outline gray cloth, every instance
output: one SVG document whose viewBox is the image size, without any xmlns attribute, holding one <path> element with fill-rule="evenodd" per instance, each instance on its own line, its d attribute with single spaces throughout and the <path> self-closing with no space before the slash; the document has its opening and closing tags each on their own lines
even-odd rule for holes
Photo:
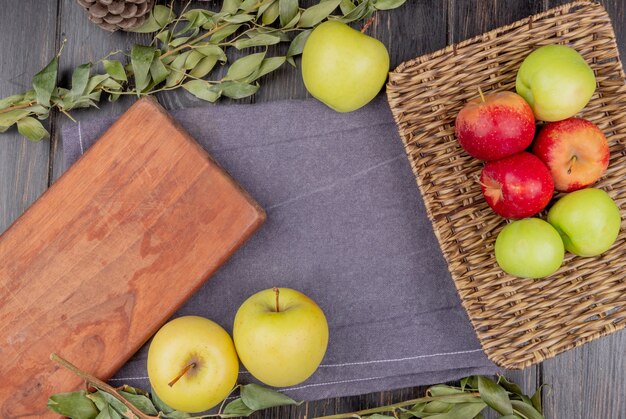
<svg viewBox="0 0 626 419">
<path fill-rule="evenodd" d="M 310 400 L 448 381 L 472 374 L 490 374 L 498 370 L 484 354 L 460 302 L 442 256 L 386 102 L 381 97 L 359 111 L 340 115 L 314 100 L 285 101 L 251 105 L 214 106 L 179 110 L 171 113 L 207 151 L 268 211 L 267 223 L 177 312 L 176 316 L 194 314 L 213 319 L 231 332 L 235 311 L 246 298 L 260 290 L 275 286 L 296 288 L 317 301 L 327 315 L 331 334 L 328 349 L 320 369 L 306 382 L 285 391 L 294 398 Z M 92 119 L 64 126 L 62 139 L 67 168 L 111 125 L 113 119 Z M 147 344 L 110 381 L 149 388 L 146 375 Z M 241 370 L 241 382 L 250 381 L 250 374 Z M 184 284 L 184 278 L 171 278 Z"/>
</svg>

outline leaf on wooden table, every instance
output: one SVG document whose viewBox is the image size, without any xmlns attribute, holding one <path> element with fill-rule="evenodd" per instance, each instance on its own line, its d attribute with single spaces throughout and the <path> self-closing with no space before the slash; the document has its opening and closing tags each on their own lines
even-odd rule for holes
<svg viewBox="0 0 626 419">
<path fill-rule="evenodd" d="M 340 4 L 340 9 L 343 15 L 345 15 L 351 11 L 356 7 L 354 3 L 350 0 L 342 0 Z"/>
<path fill-rule="evenodd" d="M 287 57 L 281 56 L 264 59 L 257 71 L 256 71 L 250 76 L 246 80 L 247 83 L 250 83 L 273 71 L 277 69 L 285 63 Z"/>
<path fill-rule="evenodd" d="M 235 41 L 234 45 L 236 49 L 240 50 L 246 48 L 258 46 L 266 46 L 278 44 L 281 40 L 280 37 L 268 34 L 259 34 L 247 39 L 240 39 Z"/>
<path fill-rule="evenodd" d="M 299 11 L 299 5 L 298 0 L 278 0 L 279 6 L 280 26 L 285 27 L 298 15 Z"/>
<path fill-rule="evenodd" d="M 292 41 L 290 45 L 287 53 L 287 57 L 291 57 L 299 55 L 303 52 L 304 46 L 306 42 L 312 31 L 313 30 L 305 30 L 297 35 Z"/>
<path fill-rule="evenodd" d="M 407 0 L 374 0 L 373 5 L 376 9 L 381 10 L 388 10 L 397 8 L 404 4 Z"/>
<path fill-rule="evenodd" d="M 487 405 L 483 402 L 479 403 L 467 403 L 457 404 L 453 405 L 452 409 L 444 413 L 428 416 L 429 419 L 464 419 L 473 418 L 483 410 Z"/>
<path fill-rule="evenodd" d="M 126 71 L 125 73 L 124 67 L 120 61 L 114 60 L 103 60 L 102 62 L 106 73 L 116 80 L 121 81 L 127 81 Z"/>
<path fill-rule="evenodd" d="M 212 34 L 209 41 L 210 43 L 214 44 L 218 43 L 234 33 L 243 25 L 239 24 L 231 24 L 220 29 Z"/>
<path fill-rule="evenodd" d="M 94 419 L 123 419 L 121 415 L 114 409 L 109 405 L 107 404 L 104 408 L 100 410 L 100 412 L 96 418 Z"/>
<path fill-rule="evenodd" d="M 187 57 L 184 64 L 184 69 L 189 70 L 193 69 L 205 56 L 201 53 L 195 50 L 192 50 Z"/>
<path fill-rule="evenodd" d="M 276 20 L 279 16 L 279 4 L 278 0 L 277 0 L 269 6 L 262 14 L 262 24 L 265 25 L 269 25 L 276 21 Z"/>
<path fill-rule="evenodd" d="M 27 138 L 32 141 L 39 141 L 45 138 L 49 138 L 49 133 L 40 122 L 36 119 L 32 117 L 26 117 L 17 121 L 17 128 L 19 133 Z"/>
<path fill-rule="evenodd" d="M 229 82 L 225 82 L 215 86 L 220 88 L 221 95 L 234 99 L 241 99 L 253 95 L 259 89 L 260 85 L 254 85 L 245 83 L 230 81 Z"/>
<path fill-rule="evenodd" d="M 239 14 L 228 17 L 224 17 L 224 21 L 231 23 L 243 23 L 248 22 L 254 19 L 255 17 L 254 15 L 248 14 Z"/>
<path fill-rule="evenodd" d="M 241 399 L 245 405 L 254 410 L 260 410 L 279 406 L 296 405 L 300 404 L 291 398 L 277 391 L 255 384 L 248 384 L 241 387 Z"/>
<path fill-rule="evenodd" d="M 338 7 L 342 0 L 328 0 L 305 9 L 300 18 L 298 23 L 298 27 L 308 28 L 316 25 L 320 22 L 325 19 Z"/>
<path fill-rule="evenodd" d="M 202 78 L 209 74 L 214 67 L 217 62 L 217 58 L 213 56 L 206 56 L 189 72 L 190 76 L 197 78 Z"/>
<path fill-rule="evenodd" d="M 513 410 L 514 408 L 515 413 L 520 414 L 526 419 L 544 419 L 544 416 L 531 405 L 521 401 L 513 400 L 511 402 Z"/>
<path fill-rule="evenodd" d="M 150 399 L 144 395 L 139 394 L 135 394 L 123 391 L 120 391 L 120 393 L 124 398 L 130 402 L 141 411 L 146 414 L 155 416 L 159 413 Z"/>
<path fill-rule="evenodd" d="M 72 75 L 70 95 L 75 98 L 81 96 L 85 91 L 89 80 L 92 63 L 86 63 L 81 65 L 80 65 L 73 71 Z"/>
<path fill-rule="evenodd" d="M 155 52 L 155 56 L 150 66 L 150 75 L 155 85 L 160 83 L 165 80 L 166 80 L 170 72 L 163 63 L 160 59 L 160 53 L 158 50 Z"/>
<path fill-rule="evenodd" d="M 266 52 L 257 53 L 248 55 L 241 58 L 232 63 L 228 70 L 224 80 L 240 80 L 246 78 L 259 68 L 265 56 Z"/>
<path fill-rule="evenodd" d="M 215 102 L 219 98 L 221 94 L 220 90 L 216 88 L 212 85 L 202 80 L 192 80 L 183 84 L 182 87 L 197 98 L 210 102 Z"/>
<path fill-rule="evenodd" d="M 131 64 L 133 69 L 136 87 L 138 94 L 144 90 L 150 83 L 150 68 L 155 56 L 156 48 L 151 46 L 136 45 L 132 46 L 131 55 Z"/>
<path fill-rule="evenodd" d="M 220 13 L 234 14 L 239 9 L 243 2 L 243 0 L 224 0 L 223 3 Z"/>
<path fill-rule="evenodd" d="M 18 109 L 11 111 L 0 113 L 0 132 L 4 132 L 18 121 L 26 116 L 31 112 L 25 109 Z"/>
<path fill-rule="evenodd" d="M 136 28 L 126 29 L 130 32 L 141 33 L 148 33 L 155 32 L 161 29 L 170 23 L 177 17 L 171 8 L 161 5 L 156 5 L 148 17 L 143 24 Z"/>
<path fill-rule="evenodd" d="M 513 414 L 513 409 L 506 390 L 487 377 L 482 376 L 478 376 L 478 389 L 482 400 L 488 405 L 502 415 L 509 415 Z"/>
<path fill-rule="evenodd" d="M 50 106 L 50 99 L 56 85 L 56 81 L 58 69 L 58 56 L 55 56 L 44 68 L 33 77 L 32 82 L 33 87 L 36 93 L 37 102 L 41 105 L 46 106 Z"/>
<path fill-rule="evenodd" d="M 226 405 L 222 414 L 222 418 L 247 417 L 255 411 L 244 404 L 241 398 L 237 398 Z"/>
<path fill-rule="evenodd" d="M 75 392 L 59 393 L 51 396 L 48 400 L 47 407 L 54 412 L 64 416 L 72 417 L 74 419 L 93 419 L 99 414 L 98 410 L 92 401 L 86 397 L 86 391 L 82 390 Z"/>
</svg>

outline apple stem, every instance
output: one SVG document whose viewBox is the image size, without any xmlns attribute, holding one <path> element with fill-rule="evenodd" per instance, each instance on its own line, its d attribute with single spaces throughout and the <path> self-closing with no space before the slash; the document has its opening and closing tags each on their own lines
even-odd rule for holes
<svg viewBox="0 0 626 419">
<path fill-rule="evenodd" d="M 368 19 L 365 23 L 362 29 L 361 28 L 361 33 L 365 33 L 374 22 L 375 20 L 375 15 L 374 15 Z"/>
<path fill-rule="evenodd" d="M 481 100 L 484 104 L 485 101 L 485 98 L 481 88 L 482 87 L 478 86 L 478 90 Z"/>
<path fill-rule="evenodd" d="M 568 175 L 571 174 L 572 169 L 574 164 L 575 164 L 577 160 L 577 156 L 575 154 L 570 160 L 570 165 L 568 169 Z"/>
<path fill-rule="evenodd" d="M 117 389 L 111 386 L 92 375 L 80 369 L 62 357 L 54 353 L 50 354 L 50 360 L 70 371 L 85 381 L 89 385 L 97 389 L 104 391 L 114 397 L 123 404 L 134 414 L 136 418 L 143 419 L 154 418 L 144 413 L 122 396 Z"/>
<path fill-rule="evenodd" d="M 181 370 L 181 372 L 171 381 L 168 384 L 169 387 L 173 387 L 188 371 L 196 366 L 197 365 L 193 362 L 192 362 Z"/>
<path fill-rule="evenodd" d="M 275 299 L 276 311 L 277 313 L 280 312 L 279 305 L 279 288 L 275 287 L 274 286 L 273 290 L 275 293 Z"/>
</svg>

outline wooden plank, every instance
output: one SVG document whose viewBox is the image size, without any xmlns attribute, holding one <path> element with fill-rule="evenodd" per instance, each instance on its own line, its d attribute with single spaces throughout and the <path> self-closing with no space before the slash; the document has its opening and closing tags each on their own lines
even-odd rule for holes
<svg viewBox="0 0 626 419">
<path fill-rule="evenodd" d="M 57 9 L 56 2 L 51 1 L 43 2 L 36 0 L 9 0 L 2 3 L 3 11 L 0 15 L 0 37 L 3 41 L 0 45 L 0 97 L 5 97 L 30 89 L 32 76 L 47 64 L 54 55 Z M 14 128 L 2 135 L 0 142 L 0 232 L 4 231 L 47 187 L 48 171 L 48 160 L 50 143 L 46 141 L 35 143 L 25 140 Z"/>
<path fill-rule="evenodd" d="M 0 237 L 0 260 L 7 261 L 0 266 L 0 316 L 3 340 L 0 369 L 4 384 L 0 387 L 0 411 L 3 417 L 44 416 L 47 396 L 53 392 L 74 390 L 80 387 L 81 379 L 53 364 L 48 357 L 53 350 L 103 379 L 111 377 L 149 338 L 235 251 L 264 222 L 264 212 L 151 97 L 135 103 L 68 172 Z M 177 279 L 184 279 L 185 286 L 181 287 Z"/>
<path fill-rule="evenodd" d="M 614 418 L 623 417 L 626 411 L 626 384 L 624 380 L 626 376 L 626 334 L 622 331 L 561 354 L 543 363 L 543 382 L 553 387 L 544 399 L 546 417 L 563 418 Z M 621 0 L 602 0 L 603 4 L 611 17 L 622 62 L 626 59 L 626 4 Z M 553 7 L 569 2 L 562 0 L 549 0 L 548 7 Z"/>
</svg>

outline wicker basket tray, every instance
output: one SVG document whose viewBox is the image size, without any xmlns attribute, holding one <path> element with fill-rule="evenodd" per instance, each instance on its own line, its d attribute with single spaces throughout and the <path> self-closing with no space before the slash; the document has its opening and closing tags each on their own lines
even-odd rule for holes
<svg viewBox="0 0 626 419">
<path fill-rule="evenodd" d="M 524 57 L 538 46 L 557 43 L 570 45 L 581 53 L 596 73 L 598 89 L 581 115 L 597 124 L 609 139 L 611 157 L 608 172 L 596 186 L 607 191 L 621 209 L 626 208 L 626 87 L 610 18 L 602 6 L 588 2 L 575 2 L 533 16 L 402 64 L 391 73 L 387 89 L 388 99 L 437 237 L 458 291 L 483 348 L 490 359 L 504 368 L 522 368 L 623 328 L 626 324 L 626 230 L 623 216 L 622 230 L 615 244 L 600 257 L 584 258 L 567 254 L 561 269 L 551 277 L 537 280 L 516 278 L 504 274 L 495 262 L 494 241 L 507 222 L 492 212 L 483 198 L 477 180 L 483 164 L 466 154 L 459 146 L 454 136 L 454 123 L 457 113 L 468 100 L 476 97 L 478 85 L 485 91 L 514 90 L 516 73 Z"/>
</svg>

